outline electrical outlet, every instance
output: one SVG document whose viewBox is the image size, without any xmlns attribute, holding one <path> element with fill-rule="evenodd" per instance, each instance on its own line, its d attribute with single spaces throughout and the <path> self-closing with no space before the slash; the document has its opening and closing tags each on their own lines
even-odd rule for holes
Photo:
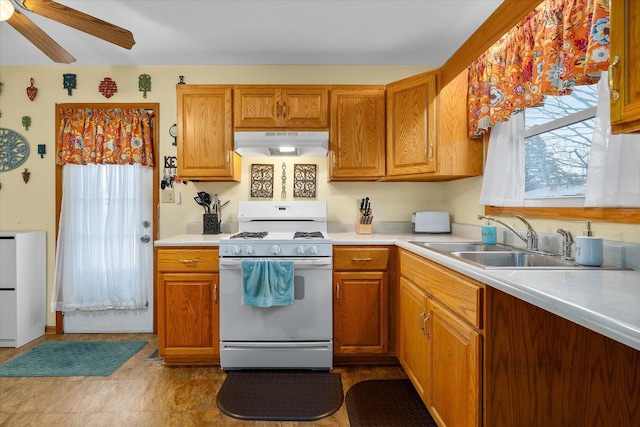
<svg viewBox="0 0 640 427">
<path fill-rule="evenodd" d="M 171 189 L 166 189 L 162 190 L 162 203 L 175 203 L 175 190 Z"/>
</svg>

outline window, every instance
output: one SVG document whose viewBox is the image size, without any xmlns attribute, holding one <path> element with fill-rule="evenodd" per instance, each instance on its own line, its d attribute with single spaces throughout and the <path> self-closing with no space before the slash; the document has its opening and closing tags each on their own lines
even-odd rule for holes
<svg viewBox="0 0 640 427">
<path fill-rule="evenodd" d="M 559 96 L 547 96 L 544 106 L 526 109 L 525 116 L 525 206 L 583 206 L 584 195 L 591 141 L 594 129 L 597 100 L 597 84 L 586 86 L 579 86 L 574 88 L 571 95 Z"/>
</svg>

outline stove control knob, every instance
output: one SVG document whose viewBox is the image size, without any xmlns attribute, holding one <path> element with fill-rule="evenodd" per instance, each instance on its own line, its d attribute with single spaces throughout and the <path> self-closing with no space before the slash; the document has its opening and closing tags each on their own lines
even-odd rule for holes
<svg viewBox="0 0 640 427">
<path fill-rule="evenodd" d="M 232 255 L 239 255 L 241 252 L 241 247 L 237 245 L 234 245 L 232 248 Z"/>
<path fill-rule="evenodd" d="M 317 255 L 318 253 L 318 247 L 316 246 L 312 246 L 310 249 L 310 253 L 313 255 Z"/>
<path fill-rule="evenodd" d="M 303 246 L 298 246 L 296 249 L 297 256 L 298 255 L 303 255 L 305 252 L 305 247 Z"/>
<path fill-rule="evenodd" d="M 277 245 L 273 245 L 271 248 L 271 253 L 275 255 L 276 255 L 280 254 L 281 250 L 279 246 Z"/>
<path fill-rule="evenodd" d="M 255 250 L 253 246 L 249 245 L 250 246 L 247 246 L 245 251 L 247 255 L 251 255 L 254 254 Z"/>
</svg>

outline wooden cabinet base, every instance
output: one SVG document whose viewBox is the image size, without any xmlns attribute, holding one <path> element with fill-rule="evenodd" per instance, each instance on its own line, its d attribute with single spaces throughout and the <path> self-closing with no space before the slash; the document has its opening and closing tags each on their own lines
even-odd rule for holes
<svg viewBox="0 0 640 427">
<path fill-rule="evenodd" d="M 196 355 L 192 354 L 184 355 L 176 355 L 166 354 L 163 358 L 163 364 L 173 366 L 187 366 L 191 365 L 206 366 L 220 366 L 220 359 L 219 355 Z"/>
<path fill-rule="evenodd" d="M 485 426 L 523 426 L 532 424 L 544 426 L 640 426 L 640 406 L 637 401 L 640 394 L 640 352 L 502 292 L 488 289 L 491 293 L 487 299 L 489 312 L 487 325 L 491 338 L 486 341 L 485 380 Z"/>
</svg>

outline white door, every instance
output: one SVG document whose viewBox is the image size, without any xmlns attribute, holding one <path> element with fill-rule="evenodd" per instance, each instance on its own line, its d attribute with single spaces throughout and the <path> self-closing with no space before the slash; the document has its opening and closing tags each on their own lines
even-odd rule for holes
<svg viewBox="0 0 640 427">
<path fill-rule="evenodd" d="M 148 297 L 148 304 L 146 308 L 133 310 L 77 311 L 70 311 L 64 312 L 63 327 L 65 333 L 94 333 L 127 332 L 153 332 L 153 219 L 153 168 L 146 168 L 142 176 L 142 193 L 144 197 L 140 198 L 143 207 L 137 231 L 126 239 L 133 239 L 137 242 L 136 249 L 138 261 L 131 265 L 137 268 L 141 269 L 143 274 L 138 275 L 144 279 Z"/>
</svg>

